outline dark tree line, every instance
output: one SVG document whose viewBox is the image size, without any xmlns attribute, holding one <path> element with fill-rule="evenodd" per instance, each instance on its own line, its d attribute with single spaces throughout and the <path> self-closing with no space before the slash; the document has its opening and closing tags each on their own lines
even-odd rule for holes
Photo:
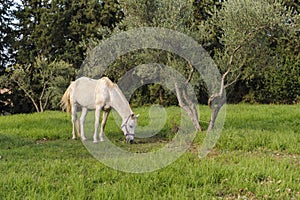
<svg viewBox="0 0 300 200">
<path fill-rule="evenodd" d="M 4 66 L 8 65 L 11 62 L 13 62 L 13 59 L 11 46 L 14 40 L 13 29 L 12 25 L 13 17 L 13 13 L 12 9 L 11 9 L 14 4 L 12 0 L 1 0 L 0 3 L 0 25 L 1 23 L 0 30 L 0 75 L 4 75 L 3 74 L 5 70 Z"/>
<path fill-rule="evenodd" d="M 41 54 L 52 60 L 56 59 L 63 60 L 71 64 L 76 68 L 79 68 L 85 55 L 86 47 L 84 43 L 91 39 L 96 38 L 101 39 L 103 35 L 103 31 L 111 29 L 122 19 L 122 14 L 118 6 L 117 1 L 111 0 L 105 1 L 101 3 L 97 0 L 82 0 L 78 1 L 68 0 L 54 0 L 50 1 L 44 0 L 24 0 L 22 5 L 18 5 L 15 15 L 18 20 L 16 27 L 17 39 L 12 48 L 19 53 L 16 54 L 16 62 L 19 64 L 26 64 L 34 62 L 35 58 Z"/>
<path fill-rule="evenodd" d="M 300 99 L 300 82 L 299 78 L 300 70 L 300 28 L 299 21 L 300 3 L 296 0 L 285 0 L 281 2 L 274 0 L 264 1 L 271 5 L 279 5 L 274 16 L 274 27 L 271 23 L 263 30 L 257 30 L 259 20 L 253 19 L 245 13 L 240 13 L 238 18 L 251 23 L 234 24 L 227 23 L 221 15 L 231 14 L 234 10 L 228 9 L 231 2 L 236 0 L 198 0 L 182 1 L 166 0 L 162 1 L 152 0 L 105 0 L 101 1 L 95 0 L 22 0 L 20 6 L 11 0 L 0 0 L 0 34 L 1 38 L 0 49 L 0 88 L 6 88 L 11 91 L 0 95 L 0 112 L 21 112 L 42 111 L 46 109 L 57 109 L 59 97 L 70 81 L 76 77 L 76 72 L 80 67 L 86 55 L 87 49 L 120 30 L 127 30 L 131 28 L 146 26 L 155 26 L 164 27 L 180 31 L 193 37 L 205 48 L 219 65 L 224 67 L 224 62 L 229 59 L 232 53 L 231 48 L 239 49 L 232 64 L 241 64 L 240 57 L 247 60 L 234 72 L 239 72 L 238 79 L 230 80 L 236 82 L 228 90 L 228 102 L 279 103 L 298 103 Z M 116 81 L 132 66 L 143 63 L 145 60 L 165 62 L 173 56 L 155 51 L 150 52 L 145 51 L 138 55 L 128 55 L 112 65 L 105 74 Z M 136 92 L 134 102 L 137 105 L 148 103 L 177 104 L 176 97 L 160 85 L 150 85 L 142 88 Z M 198 92 L 198 98 L 201 103 L 207 103 L 210 97 L 205 93 L 206 89 L 204 85 L 195 74 L 191 81 Z M 247 33 L 243 36 L 238 34 L 241 29 L 248 30 L 256 30 L 257 37 L 247 44 L 254 46 L 245 46 L 243 39 L 248 37 Z M 175 68 L 188 76 L 190 69 L 179 60 L 172 63 Z M 241 6 L 246 7 L 259 0 L 241 0 Z M 282 15 L 287 15 L 282 26 L 275 23 Z M 271 57 L 264 56 L 248 51 L 250 49 L 260 51 Z M 240 43 L 230 43 L 230 39 L 238 39 L 244 48 L 238 48 Z M 237 26 L 232 28 L 237 32 L 226 32 L 226 26 Z M 265 16 L 271 13 L 258 13 L 258 16 Z M 260 22 L 268 24 L 267 17 Z M 226 69 L 220 68 L 221 72 L 225 73 Z M 259 48 L 258 43 L 266 45 Z M 178 14 L 174 6 L 181 11 Z M 255 10 L 263 12 L 259 7 Z M 20 86 L 26 84 L 33 87 Z M 252 10 L 245 8 L 245 12 Z M 58 69 L 65 72 L 61 74 Z M 224 38 L 224 33 L 229 36 Z M 244 38 L 233 38 L 239 36 Z"/>
<path fill-rule="evenodd" d="M 56 89 L 62 92 L 62 88 L 66 88 L 70 81 L 76 77 L 75 71 L 79 69 L 84 59 L 89 40 L 98 39 L 102 39 L 104 34 L 106 36 L 123 17 L 120 7 L 116 0 L 99 1 L 95 0 L 82 0 L 78 1 L 68 0 L 22 0 L 21 4 L 17 4 L 10 1 L 1 1 L 1 54 L 0 73 L 6 75 L 1 77 L 1 88 L 9 88 L 11 94 L 2 94 L 0 99 L 1 107 L 1 112 L 7 111 L 12 112 L 21 112 L 42 111 L 45 109 L 54 109 L 58 108 L 58 98 L 54 96 L 44 101 L 48 103 L 44 106 L 36 106 L 40 100 L 42 94 L 44 99 L 44 92 L 45 82 L 41 81 L 45 75 L 40 71 L 44 68 L 43 64 L 48 63 L 49 68 L 46 79 L 50 79 L 45 87 L 49 87 L 56 81 L 61 80 L 60 88 L 50 88 L 52 95 Z M 66 66 L 69 66 L 70 70 L 64 70 L 70 74 L 55 73 L 58 69 L 62 69 Z M 7 107 L 8 98 L 12 106 L 14 107 Z M 46 62 L 39 62 L 41 57 Z M 58 78 L 54 76 L 64 76 L 64 78 Z M 22 83 L 27 85 L 21 86 Z"/>
</svg>

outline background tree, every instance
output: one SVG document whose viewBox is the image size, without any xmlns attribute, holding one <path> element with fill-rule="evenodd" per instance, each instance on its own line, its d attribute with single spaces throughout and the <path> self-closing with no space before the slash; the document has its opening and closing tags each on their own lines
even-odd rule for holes
<svg viewBox="0 0 300 200">
<path fill-rule="evenodd" d="M 13 19 L 13 11 L 12 7 L 14 4 L 12 0 L 0 0 L 0 114 L 3 114 L 11 111 L 11 92 L 7 88 L 1 87 L 1 76 L 5 74 L 5 68 L 9 65 L 14 61 L 14 56 L 11 47 L 14 37 L 12 33 L 13 31 L 12 27 Z"/>
<path fill-rule="evenodd" d="M 82 0 L 78 1 L 68 0 L 55 0 L 51 1 L 43 0 L 23 0 L 16 13 L 16 17 L 19 22 L 17 28 L 18 39 L 15 43 L 15 51 L 18 52 L 16 61 L 19 65 L 33 63 L 35 59 L 38 55 L 43 55 L 52 60 L 58 59 L 63 60 L 71 64 L 76 68 L 80 67 L 82 63 L 86 49 L 84 42 L 94 38 L 101 39 L 103 34 L 100 30 L 103 29 L 110 29 L 121 19 L 122 15 L 120 10 L 118 10 L 117 1 L 109 0 L 104 1 L 90 0 Z"/>
<path fill-rule="evenodd" d="M 43 101 L 43 106 L 34 98 L 23 90 L 20 92 L 15 91 L 16 85 L 33 84 L 32 91 L 39 94 L 44 86 L 42 82 L 36 80 L 40 75 L 40 70 L 34 70 L 38 64 L 37 63 L 41 57 L 49 63 L 44 65 L 51 68 L 52 62 L 61 64 L 71 68 L 68 72 L 73 73 L 66 75 L 66 80 L 70 80 L 70 77 L 75 78 L 74 69 L 79 69 L 85 57 L 87 41 L 97 38 L 100 39 L 109 32 L 122 17 L 122 12 L 116 0 L 107 0 L 103 1 L 91 0 L 82 0 L 78 1 L 66 0 L 55 0 L 51 1 L 43 0 L 22 0 L 19 5 L 16 5 L 12 17 L 14 22 L 14 26 L 9 26 L 5 33 L 1 31 L 6 37 L 3 45 L 10 44 L 12 48 L 10 50 L 16 54 L 15 58 L 4 51 L 6 54 L 1 51 L 1 56 L 9 55 L 10 59 L 3 59 L 6 63 L 10 62 L 14 67 L 10 68 L 9 73 L 5 75 L 4 80 L 8 77 L 12 78 L 10 85 L 3 81 L 0 83 L 1 87 L 8 87 L 12 93 L 10 97 L 0 95 L 5 100 L 10 99 L 15 103 L 12 112 L 29 112 L 33 109 L 37 111 L 41 111 L 45 108 L 56 108 L 56 106 L 51 106 L 54 99 L 46 104 Z M 7 5 L 6 12 L 10 12 L 9 6 L 12 1 L 4 1 L 5 5 Z M 3 14 L 1 19 L 5 20 L 10 19 L 8 14 Z M 24 82 L 20 82 L 22 76 L 29 79 Z M 2 27 L 10 21 L 5 21 Z M 21 105 L 28 105 L 28 109 Z M 18 77 L 18 82 L 13 78 Z M 25 94 L 28 98 L 22 98 Z M 24 103 L 24 99 L 29 101 Z M 66 64 L 62 64 L 63 60 Z M 56 76 L 54 72 L 53 77 Z M 56 94 L 59 96 L 63 94 Z"/>
<path fill-rule="evenodd" d="M 230 0 L 223 3 L 222 8 L 214 17 L 214 22 L 222 32 L 221 40 L 222 48 L 214 50 L 216 53 L 214 59 L 220 68 L 222 74 L 222 83 L 219 91 L 217 91 L 210 97 L 209 101 L 212 111 L 211 121 L 209 126 L 209 130 L 213 128 L 215 120 L 219 111 L 225 102 L 225 89 L 226 89 L 233 84 L 242 76 L 251 76 L 253 73 L 268 67 L 275 67 L 278 63 L 278 59 L 281 55 L 276 51 L 277 41 L 282 37 L 289 37 L 295 30 L 294 22 L 298 16 L 293 16 L 292 12 L 277 1 L 239 0 Z M 291 20 L 291 24 L 287 22 Z"/>
<path fill-rule="evenodd" d="M 37 58 L 33 64 L 29 64 L 25 66 L 22 66 L 18 64 L 7 70 L 12 72 L 5 78 L 7 79 L 2 79 L 2 82 L 6 82 L 8 88 L 12 85 L 18 90 L 25 94 L 25 95 L 31 102 L 37 112 L 43 112 L 47 108 L 56 108 L 59 106 L 59 102 L 60 98 L 63 93 L 64 88 L 67 88 L 74 73 L 73 69 L 71 68 L 69 64 L 63 61 L 55 61 L 49 62 L 46 58 L 41 56 Z M 28 74 L 33 74 L 33 76 L 28 76 Z"/>
<path fill-rule="evenodd" d="M 174 30 L 191 36 L 197 32 L 195 32 L 193 15 L 193 2 L 184 0 L 167 0 L 163 1 L 155 0 L 128 0 L 119 2 L 122 8 L 124 13 L 124 18 L 113 31 L 113 34 L 118 33 L 119 31 L 142 27 L 159 27 Z M 188 80 L 186 84 L 191 83 L 197 84 L 199 83 L 197 75 L 193 76 L 193 72 L 194 70 L 190 63 L 176 55 L 162 50 L 144 49 L 137 52 L 133 52 L 123 56 L 104 73 L 116 81 L 128 70 L 135 66 L 146 63 L 158 63 L 174 67 L 176 70 L 185 75 Z M 201 129 L 198 120 L 198 115 L 194 103 L 188 99 L 182 92 L 186 92 L 182 86 L 179 90 L 179 83 L 175 80 L 169 80 L 174 82 L 174 91 L 168 90 L 161 85 L 155 84 L 144 86 L 137 92 L 135 98 L 142 100 L 146 99 L 145 94 L 152 103 L 157 102 L 164 104 L 164 98 L 172 99 L 172 92 L 177 94 L 173 96 L 177 97 L 179 105 L 186 111 L 191 118 L 197 130 Z M 148 77 L 140 77 L 143 78 L 151 79 L 151 73 L 145 72 L 140 74 Z M 139 98 L 141 96 L 144 98 Z"/>
<path fill-rule="evenodd" d="M 13 13 L 12 7 L 14 4 L 12 0 L 0 0 L 0 75 L 4 74 L 5 68 L 6 66 L 10 64 L 13 60 L 11 45 L 14 38 L 12 32 L 13 32 L 12 27 L 13 16 L 12 11 Z"/>
<path fill-rule="evenodd" d="M 299 32 L 299 14 L 300 2 L 295 0 L 269 0 L 262 2 L 254 0 L 243 0 L 239 2 L 232 0 L 192 0 L 186 1 L 162 0 L 124 0 L 120 2 L 116 0 L 93 1 L 83 0 L 76 1 L 68 0 L 21 0 L 20 6 L 13 6 L 14 0 L 3 1 L 0 0 L 1 41 L 0 46 L 0 77 L 4 72 L 5 67 L 13 65 L 20 67 L 24 67 L 35 64 L 37 56 L 44 56 L 49 63 L 62 60 L 71 64 L 69 67 L 79 69 L 92 40 L 98 42 L 121 31 L 139 27 L 163 27 L 178 31 L 193 37 L 207 50 L 221 68 L 222 73 L 226 75 L 224 79 L 224 87 L 234 82 L 231 87 L 227 87 L 227 101 L 232 102 L 279 103 L 296 103 L 300 101 L 299 80 L 300 47 Z M 116 81 L 131 67 L 146 63 L 161 63 L 173 67 L 188 79 L 192 69 L 186 61 L 171 53 L 152 49 L 132 53 L 121 57 L 104 73 Z M 173 105 L 178 103 L 178 98 L 172 92 L 160 85 L 152 84 L 143 87 L 136 91 L 133 101 L 134 105 L 141 105 L 149 103 L 159 103 L 165 105 Z M 0 101 L 5 103 L 8 99 L 14 102 L 13 112 L 23 112 L 32 111 L 31 101 L 25 101 L 29 98 L 21 98 L 26 94 L 15 91 L 15 85 L 11 84 L 9 90 L 13 93 L 9 95 L 1 95 Z M 209 98 L 206 87 L 197 73 L 193 73 L 190 80 L 194 87 L 200 103 L 207 103 Z M 34 80 L 34 71 L 28 71 L 27 76 Z M 8 86 L 2 80 L 0 84 L 1 88 Z M 232 23 L 226 22 L 225 17 L 232 21 Z M 210 103 L 218 98 L 210 98 Z M 25 110 L 23 105 L 30 105 Z M 256 11 L 250 10 L 251 5 Z M 230 65 L 230 71 L 226 73 Z"/>
<path fill-rule="evenodd" d="M 300 81 L 299 77 L 300 71 L 300 43 L 299 39 L 300 35 L 300 21 L 299 14 L 300 2 L 287 0 L 282 2 L 283 5 L 288 7 L 294 18 L 290 18 L 285 22 L 290 25 L 292 30 L 278 38 L 274 42 L 272 47 L 276 49 L 276 53 L 279 55 L 277 61 L 278 61 L 276 65 L 270 67 L 266 67 L 265 70 L 255 71 L 252 76 L 248 77 L 243 77 L 245 81 L 249 84 L 247 85 L 249 92 L 244 98 L 247 102 L 264 103 L 286 103 L 290 104 L 299 102 L 300 98 Z"/>
</svg>

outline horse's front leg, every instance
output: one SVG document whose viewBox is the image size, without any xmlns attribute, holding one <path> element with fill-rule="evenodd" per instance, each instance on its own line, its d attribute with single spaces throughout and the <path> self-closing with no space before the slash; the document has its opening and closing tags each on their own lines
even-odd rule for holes
<svg viewBox="0 0 300 200">
<path fill-rule="evenodd" d="M 100 129 L 100 135 L 99 133 L 100 139 L 101 142 L 104 141 L 104 130 L 106 123 L 109 112 L 110 111 L 104 111 L 103 114 L 102 121 Z"/>
<path fill-rule="evenodd" d="M 88 112 L 87 108 L 82 108 L 82 111 L 80 119 L 80 127 L 81 139 L 84 141 L 86 141 L 86 138 L 84 134 L 84 124 L 85 118 L 87 114 L 87 110 Z"/>
<path fill-rule="evenodd" d="M 95 124 L 94 137 L 93 135 L 94 141 L 92 142 L 96 143 L 98 142 L 97 135 L 99 125 L 100 117 L 100 113 L 103 106 L 96 106 L 95 113 Z"/>
</svg>

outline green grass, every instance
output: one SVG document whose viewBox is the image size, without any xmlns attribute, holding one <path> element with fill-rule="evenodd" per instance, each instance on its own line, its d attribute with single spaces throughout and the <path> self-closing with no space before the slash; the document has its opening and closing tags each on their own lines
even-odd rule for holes
<svg viewBox="0 0 300 200">
<path fill-rule="evenodd" d="M 228 105 L 227 107 L 225 127 L 215 147 L 209 155 L 202 159 L 198 159 L 198 150 L 206 133 L 198 133 L 190 149 L 182 156 L 172 164 L 160 170 L 150 173 L 134 174 L 116 171 L 106 166 L 94 158 L 88 151 L 80 140 L 71 141 L 71 131 L 70 116 L 60 112 L 47 112 L 40 114 L 17 115 L 0 117 L 0 199 L 239 199 L 300 199 L 300 112 L 299 105 Z M 147 152 L 156 150 L 165 145 L 175 133 L 180 119 L 178 107 L 166 108 L 167 117 L 165 126 L 161 127 L 160 121 L 152 120 L 152 126 L 162 128 L 158 135 L 148 138 L 136 139 L 136 143 L 132 145 L 124 143 L 124 138 L 111 114 L 106 129 L 106 134 L 108 138 L 121 148 L 135 152 Z M 149 124 L 148 107 L 134 109 L 136 113 L 141 113 L 139 122 L 140 128 L 136 131 L 147 133 L 146 129 Z M 206 127 L 209 119 L 209 108 L 200 105 L 201 117 L 201 124 Z M 87 120 L 87 135 L 91 140 L 91 134 L 92 120 Z M 94 117 L 90 112 L 89 119 Z M 152 113 L 155 119 L 159 117 Z"/>
</svg>

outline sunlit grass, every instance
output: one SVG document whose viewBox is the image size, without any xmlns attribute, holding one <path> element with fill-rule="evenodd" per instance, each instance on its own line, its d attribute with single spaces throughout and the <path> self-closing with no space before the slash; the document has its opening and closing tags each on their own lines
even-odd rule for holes
<svg viewBox="0 0 300 200">
<path fill-rule="evenodd" d="M 70 117 L 65 113 L 55 111 L 38 114 L 19 115 L 0 117 L 0 199 L 190 199 L 299 199 L 300 172 L 300 115 L 299 106 L 277 105 L 228 105 L 226 123 L 220 138 L 215 147 L 209 155 L 202 159 L 198 159 L 198 150 L 206 132 L 198 133 L 190 149 L 176 161 L 165 168 L 151 173 L 133 174 L 116 171 L 107 167 L 97 160 L 89 153 L 80 140 L 71 140 L 71 128 Z M 135 145 L 130 145 L 125 142 L 117 120 L 111 114 L 106 129 L 106 134 L 108 138 L 121 148 L 135 152 L 145 152 L 154 151 L 163 146 L 172 139 L 180 118 L 178 107 L 165 108 L 167 114 L 166 123 L 156 135 L 150 138 L 137 138 Z M 149 124 L 149 107 L 135 108 L 135 113 L 141 114 L 139 122 L 141 128 L 136 130 L 144 131 L 148 134 L 146 128 Z M 209 109 L 205 106 L 200 106 L 200 121 L 203 126 L 207 125 L 209 118 Z M 86 134 L 90 140 L 93 132 L 93 113 L 91 112 L 88 117 Z M 156 127 L 160 126 L 159 120 L 153 122 Z M 152 116 L 156 119 L 160 116 L 154 112 Z"/>
</svg>

